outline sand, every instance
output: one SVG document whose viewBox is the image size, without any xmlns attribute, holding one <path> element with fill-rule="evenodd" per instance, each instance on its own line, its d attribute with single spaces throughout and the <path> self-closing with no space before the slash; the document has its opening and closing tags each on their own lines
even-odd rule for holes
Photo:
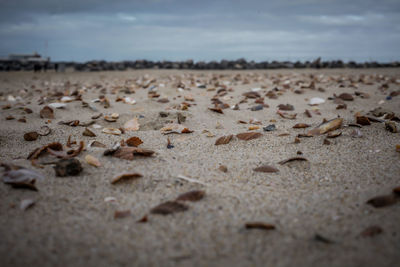
<svg viewBox="0 0 400 267">
<path fill-rule="evenodd" d="M 367 199 L 387 193 L 400 184 L 400 154 L 394 147 L 400 143 L 400 134 L 387 132 L 382 122 L 360 128 L 363 138 L 350 137 L 354 127 L 341 127 L 342 136 L 331 140 L 331 145 L 323 145 L 324 136 L 302 138 L 300 143 L 294 144 L 295 136 L 308 130 L 291 128 L 294 124 L 302 122 L 317 126 L 323 119 L 344 118 L 344 124 L 354 123 L 355 112 L 365 113 L 380 106 L 400 115 L 400 95 L 386 101 L 388 93 L 400 89 L 400 83 L 389 82 L 389 88 L 384 91 L 377 89 L 391 78 L 400 79 L 400 69 L 340 70 L 208 71 L 151 70 L 120 72 L 76 73 L 0 73 L 1 106 L 12 104 L 10 109 L 1 110 L 0 147 L 0 160 L 36 170 L 46 178 L 37 182 L 38 192 L 13 188 L 7 184 L 0 183 L 0 252 L 1 266 L 396 266 L 400 260 L 400 203 L 379 209 L 366 204 Z M 57 141 L 65 145 L 70 134 L 73 140 L 88 142 L 96 140 L 110 147 L 115 143 L 132 136 L 139 136 L 144 142 L 139 146 L 156 151 L 153 157 L 138 157 L 131 161 L 103 156 L 104 148 L 88 148 L 77 157 L 82 163 L 84 170 L 79 176 L 57 177 L 51 164 L 42 169 L 34 168 L 26 157 L 35 148 Z M 213 106 L 210 100 L 216 92 L 198 88 L 187 81 L 191 77 L 201 83 L 211 79 L 214 74 L 220 82 L 229 81 L 228 87 L 234 90 L 219 100 L 232 105 L 243 99 L 242 93 L 262 86 L 261 95 L 277 86 L 282 89 L 285 80 L 291 80 L 290 86 L 276 99 L 264 98 L 269 107 L 258 111 L 248 110 L 255 105 L 253 98 L 239 105 L 241 110 L 224 109 L 224 115 L 206 109 Z M 140 130 L 117 136 L 105 134 L 91 126 L 97 137 L 82 136 L 84 127 L 58 126 L 57 122 L 77 119 L 84 123 L 100 111 L 104 114 L 119 113 L 118 122 L 110 123 L 99 117 L 95 123 L 104 127 L 120 127 L 135 116 L 139 116 Z M 69 102 L 65 109 L 55 109 L 55 118 L 49 123 L 39 117 L 39 98 L 57 90 L 64 93 L 68 81 L 70 93 L 76 89 L 83 90 L 82 99 L 97 108 L 98 112 L 83 107 L 80 101 Z M 150 208 L 190 190 L 205 190 L 205 198 L 197 202 L 189 202 L 187 211 L 164 216 L 149 214 Z M 241 124 L 238 120 L 248 121 L 254 118 L 260 120 L 263 126 L 275 123 L 277 130 L 272 132 L 257 131 L 264 135 L 257 139 L 245 141 L 234 138 L 229 144 L 214 146 L 215 140 L 220 136 L 245 132 L 251 124 Z M 184 123 L 194 133 L 164 135 L 158 130 L 170 120 L 175 122 L 178 111 L 188 117 Z M 360 91 L 370 94 L 368 99 L 359 98 L 346 102 L 347 109 L 336 110 L 337 105 L 327 98 L 337 93 Z M 153 84 L 163 83 L 165 87 L 157 87 L 160 97 L 168 97 L 170 103 L 159 103 L 147 95 L 149 89 L 135 88 L 134 83 L 144 79 L 157 79 Z M 29 143 L 22 138 L 25 132 L 37 130 L 47 124 L 52 130 L 51 134 Z M 300 87 L 295 80 L 311 81 L 310 74 L 317 78 L 316 88 L 322 87 L 325 91 L 305 89 L 303 94 L 295 94 L 292 90 Z M 288 103 L 295 106 L 296 120 L 283 119 L 276 113 L 277 105 Z M 133 171 L 141 173 L 142 178 L 113 185 L 109 183 L 116 174 Z M 327 102 L 318 106 L 321 116 L 312 112 L 312 119 L 302 113 L 313 108 L 307 104 L 311 97 L 323 97 Z M 275 225 L 276 230 L 245 230 L 245 223 L 259 221 Z M 337 81 L 340 77 L 358 79 L 362 75 L 372 80 L 372 84 L 357 82 L 357 90 L 346 80 L 342 88 Z M 178 110 L 170 107 L 183 101 L 183 95 L 192 95 L 195 100 L 188 110 Z M 361 237 L 360 233 L 371 225 L 379 225 L 384 233 L 371 237 Z M 299 150 L 308 161 L 281 165 L 277 162 L 296 155 Z M 279 173 L 259 173 L 252 170 L 263 164 L 269 164 L 279 169 Z M 100 103 L 90 103 L 102 93 L 111 101 L 111 107 L 105 110 Z M 133 86 L 135 94 L 111 93 L 115 86 Z M 97 168 L 86 163 L 84 157 L 89 154 L 98 158 L 103 166 Z M 18 206 L 23 199 L 35 199 L 35 205 L 23 212 Z M 133 105 L 114 101 L 117 96 L 131 96 L 138 102 Z M 131 216 L 114 220 L 114 211 L 131 210 Z M 329 244 L 314 240 L 316 233 L 334 242 Z M 177 91 L 178 80 L 184 81 L 190 90 Z M 9 94 L 22 97 L 19 101 L 10 102 L 6 99 Z M 30 115 L 19 108 L 18 102 L 34 111 Z M 179 179 L 179 175 L 195 179 L 200 183 Z M 148 213 L 148 223 L 136 222 Z M 175 147 L 167 150 L 167 136 Z M 105 202 L 106 197 L 114 197 L 117 202 Z M 161 111 L 169 112 L 166 118 L 158 116 Z M 218 169 L 221 164 L 228 168 L 226 173 Z M 26 116 L 26 124 L 16 121 Z M 281 84 L 274 85 L 272 80 L 278 78 Z M 209 137 L 202 130 L 207 130 L 215 136 Z M 5 120 L 11 114 L 16 120 Z M 241 75 L 235 83 L 234 76 Z M 55 102 L 48 98 L 45 103 Z M 287 132 L 289 136 L 278 136 Z"/>
</svg>

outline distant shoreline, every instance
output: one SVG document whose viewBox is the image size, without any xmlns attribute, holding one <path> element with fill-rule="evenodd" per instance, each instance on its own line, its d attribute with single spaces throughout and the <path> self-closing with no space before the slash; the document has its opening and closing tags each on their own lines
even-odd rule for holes
<svg viewBox="0 0 400 267">
<path fill-rule="evenodd" d="M 345 62 L 341 60 L 323 61 L 319 58 L 317 60 L 311 61 L 298 61 L 294 62 L 288 61 L 264 61 L 258 62 L 244 60 L 246 59 L 213 61 L 200 61 L 194 62 L 193 60 L 179 61 L 155 61 L 145 60 L 123 61 L 115 61 L 95 60 L 82 63 L 76 62 L 69 62 L 63 61 L 53 62 L 49 61 L 45 63 L 16 60 L 0 60 L 0 71 L 35 71 L 54 70 L 63 72 L 66 68 L 78 71 L 122 71 L 132 69 L 165 69 L 210 70 L 246 70 L 269 69 L 320 69 L 349 68 L 353 69 L 360 68 L 396 68 L 400 67 L 400 61 L 386 62 L 387 63 L 373 61 L 371 62 L 359 62 L 351 61 Z"/>
</svg>

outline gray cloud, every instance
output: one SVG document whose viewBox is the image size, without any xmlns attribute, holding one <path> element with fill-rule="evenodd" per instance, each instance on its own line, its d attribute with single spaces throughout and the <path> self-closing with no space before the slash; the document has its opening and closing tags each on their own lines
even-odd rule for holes
<svg viewBox="0 0 400 267">
<path fill-rule="evenodd" d="M 111 1 L 58 1 L 52 0 L 42 1 L 38 0 L 8 1 L 0 0 L 0 51 L 0 55 L 16 52 L 46 52 L 45 43 L 48 43 L 47 54 L 57 60 L 80 60 L 101 59 L 116 60 L 145 58 L 155 60 L 169 59 L 176 60 L 191 58 L 196 60 L 231 59 L 242 57 L 255 60 L 310 59 L 321 56 L 327 59 L 379 60 L 383 61 L 398 60 L 400 41 L 400 3 L 396 1 L 325 1 L 307 0 L 291 1 L 287 0 L 275 1 L 199 1 L 193 2 L 177 0 L 125 1 L 121 0 Z"/>
</svg>

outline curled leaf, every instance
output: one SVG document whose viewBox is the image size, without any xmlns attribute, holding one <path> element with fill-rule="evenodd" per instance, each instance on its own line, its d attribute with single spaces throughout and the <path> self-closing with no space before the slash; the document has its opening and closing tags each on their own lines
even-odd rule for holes
<svg viewBox="0 0 400 267">
<path fill-rule="evenodd" d="M 194 131 L 188 130 L 190 129 L 181 124 L 167 124 L 162 128 L 160 129 L 161 133 L 165 134 L 178 133 L 190 133 Z"/>
<path fill-rule="evenodd" d="M 307 134 L 312 136 L 324 134 L 331 131 L 335 130 L 341 127 L 343 120 L 342 118 L 337 118 L 324 123 L 323 123 L 319 126 L 309 131 Z"/>
<path fill-rule="evenodd" d="M 243 140 L 247 140 L 245 141 L 249 140 L 256 139 L 262 136 L 262 134 L 258 132 L 247 132 L 243 133 L 240 133 L 236 135 L 237 138 Z"/>
<path fill-rule="evenodd" d="M 137 147 L 144 142 L 138 137 L 134 136 L 126 140 L 126 143 L 128 146 Z"/>
<path fill-rule="evenodd" d="M 180 201 L 198 201 L 202 199 L 203 199 L 204 195 L 205 195 L 205 191 L 199 190 L 193 190 L 195 191 L 190 191 L 186 193 L 179 195 L 177 199 L 175 200 Z"/>
<path fill-rule="evenodd" d="M 154 214 L 166 215 L 178 212 L 182 212 L 187 210 L 188 208 L 188 206 L 182 203 L 174 201 L 168 201 L 166 202 L 161 204 L 155 207 L 150 210 L 151 213 Z"/>
<path fill-rule="evenodd" d="M 294 125 L 293 128 L 306 128 L 311 126 L 308 124 L 302 123 L 298 123 Z"/>
<path fill-rule="evenodd" d="M 219 138 L 216 140 L 215 145 L 217 145 L 228 144 L 231 140 L 233 137 L 233 135 L 229 135 L 227 136 L 223 136 Z"/>
<path fill-rule="evenodd" d="M 303 157 L 293 157 L 285 160 L 283 160 L 277 163 L 281 164 L 279 165 L 283 165 L 289 162 L 296 161 L 309 161 L 305 158 Z"/>
<path fill-rule="evenodd" d="M 144 176 L 138 173 L 123 173 L 125 174 L 120 174 L 116 176 L 111 180 L 111 184 L 115 184 L 121 181 L 122 180 L 132 179 L 136 179 Z"/>
</svg>

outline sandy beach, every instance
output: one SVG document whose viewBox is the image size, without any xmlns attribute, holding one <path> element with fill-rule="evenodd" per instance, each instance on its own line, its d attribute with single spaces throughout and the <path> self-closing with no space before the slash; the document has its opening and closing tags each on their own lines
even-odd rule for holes
<svg viewBox="0 0 400 267">
<path fill-rule="evenodd" d="M 0 188 L 0 266 L 397 266 L 400 261 L 400 199 L 392 190 L 400 186 L 400 153 L 395 149 L 400 143 L 400 68 L 387 69 L 370 69 L 219 71 L 147 70 L 112 72 L 72 72 L 60 73 L 0 72 L 0 161 L 7 166 L 17 165 L 36 172 L 44 178 L 35 181 L 37 191 L 15 188 L 1 181 Z M 31 151 L 54 142 L 62 143 L 64 150 L 77 150 L 81 140 L 85 148 L 72 158 L 80 160 L 83 170 L 76 176 L 57 177 L 54 167 L 59 158 L 48 151 L 40 154 L 35 160 L 27 159 Z M 129 147 L 120 141 L 136 136 L 144 142 L 137 147 L 153 151 L 152 156 L 134 155 L 131 160 L 103 153 L 119 143 L 119 149 Z M 326 133 L 310 134 L 319 124 L 339 117 L 343 119 L 337 129 Z M 154 207 L 169 200 L 186 210 L 173 210 L 165 216 L 154 211 Z M 193 190 L 204 192 L 204 197 L 197 201 L 175 201 L 179 195 Z M 393 196 L 394 201 L 379 207 L 366 203 L 373 198 L 384 195 Z M 54 119 L 39 116 L 44 107 L 56 103 L 66 104 L 61 108 L 52 107 Z M 24 139 L 24 133 L 42 131 L 46 125 L 51 131 L 30 142 Z M 115 176 L 128 173 L 138 173 L 141 177 L 110 183 Z M 257 132 L 254 139 L 242 140 L 237 133 Z M 227 144 L 215 145 L 218 137 L 233 135 Z M 88 164 L 86 155 L 96 158 L 101 163 L 98 167 Z M 104 128 L 120 129 L 121 135 L 105 134 Z M 275 172 L 261 172 L 253 170 L 266 164 Z M 127 130 L 126 121 L 135 120 L 137 130 Z M 180 130 L 186 128 L 190 133 L 169 133 L 167 128 Z M 385 125 L 388 121 L 397 128 L 397 133 L 389 131 Z M 324 102 L 317 105 L 310 105 L 311 98 L 321 98 Z M 367 118 L 370 125 L 357 123 L 357 116 Z M 249 228 L 253 222 L 264 223 L 257 229 Z M 83 136 L 86 127 L 96 136 Z M 301 159 L 282 163 L 293 156 Z M 69 138 L 77 143 L 66 147 Z M 90 145 L 94 141 L 101 143 L 104 147 Z M 292 128 L 301 122 L 305 128 Z M 23 201 L 34 204 L 21 207 Z M 4 179 L 6 168 L 0 168 Z"/>
</svg>

